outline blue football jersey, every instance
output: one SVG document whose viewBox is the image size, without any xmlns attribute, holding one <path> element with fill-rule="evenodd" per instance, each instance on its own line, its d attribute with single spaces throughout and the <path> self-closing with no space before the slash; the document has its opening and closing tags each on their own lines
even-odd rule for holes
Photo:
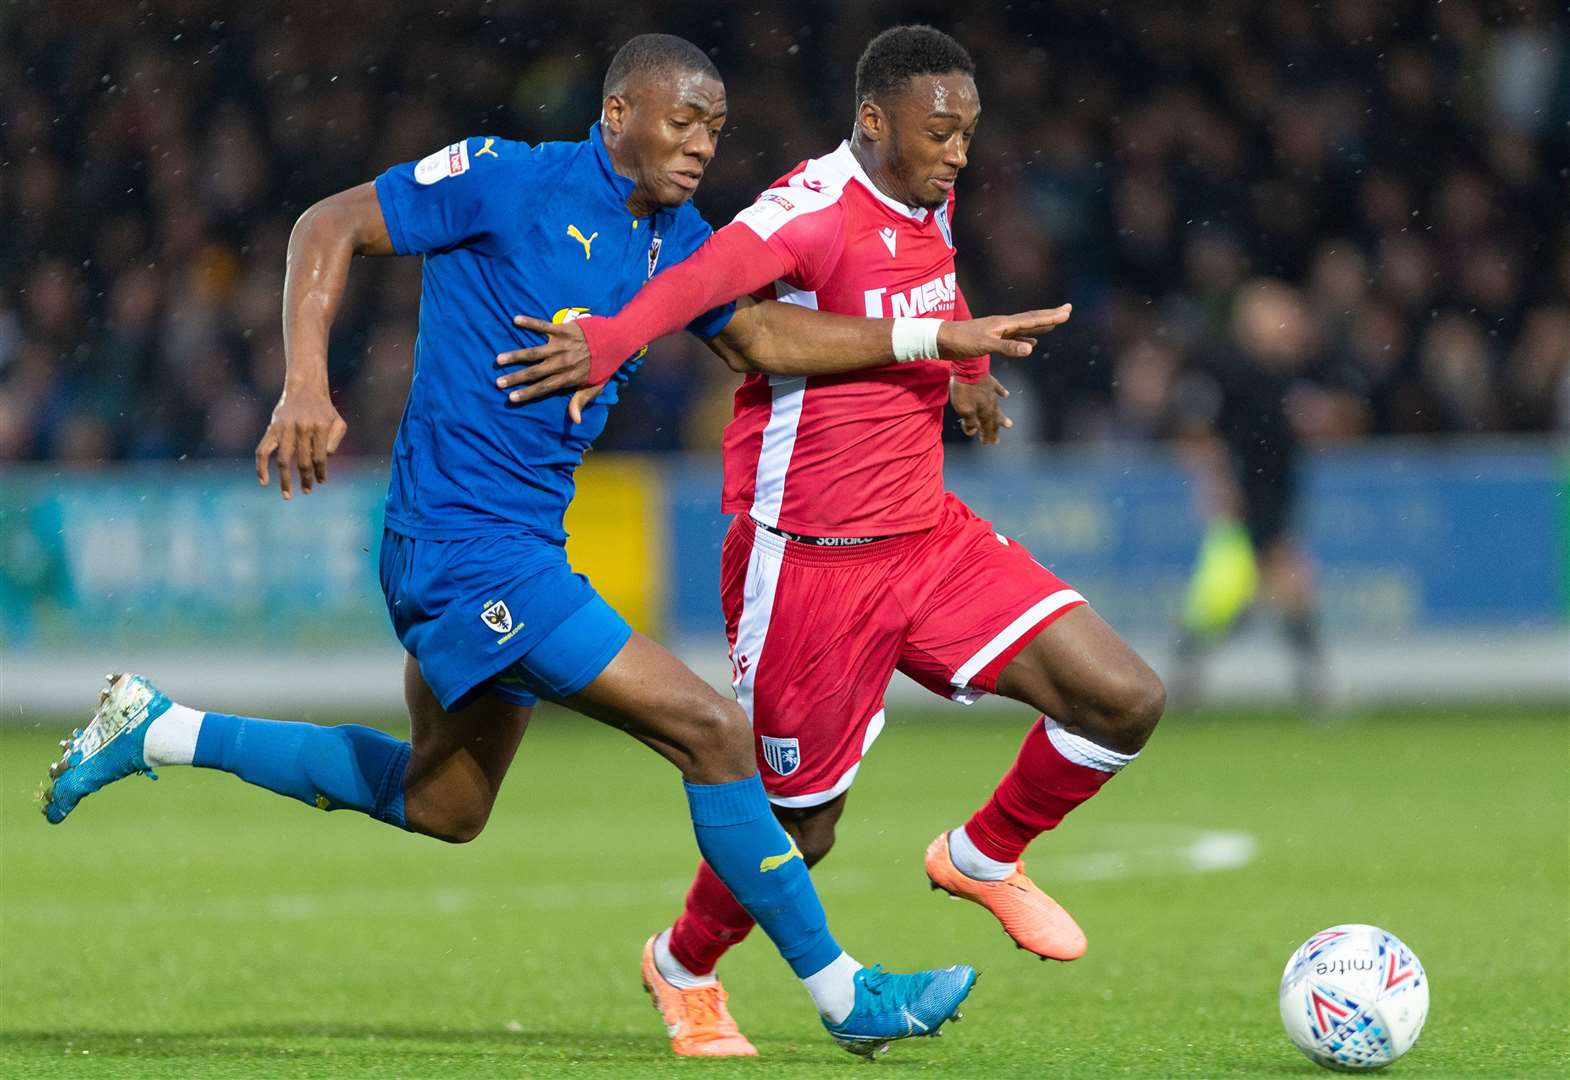
<svg viewBox="0 0 1570 1080">
<path fill-rule="evenodd" d="M 392 167 L 374 181 L 394 251 L 425 256 L 413 381 L 394 446 L 386 511 L 386 526 L 415 539 L 452 539 L 524 531 L 556 543 L 564 542 L 563 516 L 574 492 L 574 472 L 643 354 L 628 360 L 575 426 L 567 415 L 570 391 L 516 406 L 496 386 L 496 355 L 543 340 L 512 325 L 515 313 L 560 322 L 586 314 L 609 315 L 618 311 L 654 273 L 690 255 L 711 233 L 710 227 L 690 204 L 637 219 L 625 206 L 635 184 L 614 171 L 597 123 L 585 141 L 528 144 L 491 137 L 469 137 L 421 160 Z M 723 330 L 735 308 L 729 304 L 695 320 L 688 329 L 707 338 Z"/>
</svg>

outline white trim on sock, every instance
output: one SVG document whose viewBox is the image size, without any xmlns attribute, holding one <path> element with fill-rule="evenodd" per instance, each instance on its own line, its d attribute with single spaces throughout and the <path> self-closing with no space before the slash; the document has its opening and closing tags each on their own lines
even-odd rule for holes
<svg viewBox="0 0 1570 1080">
<path fill-rule="evenodd" d="M 171 704 L 169 708 L 150 723 L 144 739 L 143 755 L 147 765 L 155 768 L 173 765 L 192 765 L 204 713 L 179 704 Z"/>
<path fill-rule="evenodd" d="M 1051 718 L 1042 716 L 1045 731 L 1054 748 L 1066 759 L 1076 764 L 1103 772 L 1115 774 L 1136 758 L 1138 753 L 1124 754 L 1099 745 L 1081 736 L 1069 732 Z"/>
<path fill-rule="evenodd" d="M 948 835 L 949 856 L 956 869 L 968 877 L 976 880 L 997 881 L 1006 879 L 1016 870 L 1017 862 L 1003 862 L 991 858 L 977 848 L 962 825 L 950 831 Z"/>
<path fill-rule="evenodd" d="M 855 1001 L 855 990 L 854 977 L 863 967 L 846 953 L 842 952 L 837 959 L 802 981 L 822 1016 L 834 1025 L 843 1022 L 853 1009 Z"/>
<path fill-rule="evenodd" d="M 700 975 L 694 974 L 677 959 L 670 950 L 669 945 L 671 931 L 668 927 L 656 937 L 653 950 L 656 969 L 663 978 L 677 988 L 683 990 L 712 985 L 718 981 L 716 974 Z"/>
</svg>

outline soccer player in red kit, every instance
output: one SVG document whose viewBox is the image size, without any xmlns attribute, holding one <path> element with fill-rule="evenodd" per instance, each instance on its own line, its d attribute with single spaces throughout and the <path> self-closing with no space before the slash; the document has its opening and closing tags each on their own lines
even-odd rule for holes
<svg viewBox="0 0 1570 1080">
<path fill-rule="evenodd" d="M 584 319 L 559 329 L 533 376 L 534 393 L 603 381 L 617 359 L 723 301 L 751 292 L 825 311 L 893 319 L 895 363 L 842 375 L 783 378 L 751 373 L 738 391 L 724 442 L 724 510 L 735 515 L 722 549 L 722 597 L 737 697 L 752 720 L 763 782 L 778 816 L 811 866 L 827 853 L 861 759 L 884 727 L 883 697 L 895 669 L 944 696 L 969 704 L 988 692 L 1023 701 L 1038 712 L 1007 775 L 969 820 L 936 836 L 924 861 L 932 885 L 989 908 L 1017 945 L 1047 959 L 1074 960 L 1086 950 L 1086 938 L 1071 916 L 1027 877 L 1020 854 L 1136 757 L 1162 714 L 1165 693 L 1158 677 L 1075 591 L 943 488 L 941 428 L 944 404 L 951 398 L 969 430 L 994 439 L 1002 417 L 986 356 L 949 365 L 931 360 L 937 319 L 970 317 L 956 282 L 951 228 L 955 180 L 964 166 L 980 110 L 972 60 L 953 38 L 927 26 L 903 26 L 874 37 L 857 63 L 855 131 L 836 151 L 800 164 L 686 261 L 651 281 L 617 317 Z M 721 955 L 749 932 L 753 922 L 707 866 L 701 864 L 678 920 L 646 943 L 642 972 L 680 1054 L 749 1053 L 713 971 Z"/>
</svg>

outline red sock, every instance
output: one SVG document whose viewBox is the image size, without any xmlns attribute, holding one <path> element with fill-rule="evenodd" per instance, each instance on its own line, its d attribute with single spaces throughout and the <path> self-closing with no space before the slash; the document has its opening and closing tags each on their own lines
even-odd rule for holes
<svg viewBox="0 0 1570 1080">
<path fill-rule="evenodd" d="M 990 799 L 965 824 L 966 834 L 982 853 L 1000 862 L 1016 861 L 1033 838 L 1058 825 L 1065 815 L 1097 793 L 1103 784 L 1135 756 L 1114 752 L 1066 731 L 1044 716 L 1028 732 L 1011 768 L 996 787 Z"/>
<path fill-rule="evenodd" d="M 707 863 L 702 862 L 687 895 L 684 909 L 673 926 L 668 944 L 674 958 L 696 976 L 711 973 L 725 952 L 746 937 L 756 923 Z"/>
</svg>

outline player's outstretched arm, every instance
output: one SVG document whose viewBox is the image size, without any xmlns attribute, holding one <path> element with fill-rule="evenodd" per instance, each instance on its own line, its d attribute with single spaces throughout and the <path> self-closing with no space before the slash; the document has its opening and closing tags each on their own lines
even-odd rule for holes
<svg viewBox="0 0 1570 1080">
<path fill-rule="evenodd" d="M 733 223 L 711 236 L 692 256 L 658 273 L 615 317 L 589 317 L 557 325 L 519 315 L 513 323 L 546 336 L 544 345 L 498 355 L 498 366 L 526 364 L 525 369 L 497 379 L 498 386 L 509 390 L 509 400 L 519 403 L 550 395 L 562 389 L 597 386 L 608 382 L 625 360 L 645 344 L 686 326 L 700 315 L 753 292 L 785 275 L 788 268 L 778 255 L 748 227 Z"/>
<path fill-rule="evenodd" d="M 927 358 L 956 360 L 991 353 L 1014 357 L 1028 357 L 1040 337 L 1068 320 L 1072 305 L 976 319 L 954 320 L 911 320 L 875 319 L 827 313 L 776 301 L 744 301 L 726 327 L 707 343 L 735 371 L 794 376 L 840 373 L 907 359 Z"/>
<path fill-rule="evenodd" d="M 890 363 L 900 358 L 895 342 L 895 321 L 820 312 L 776 301 L 757 302 L 744 298 L 726 329 L 706 342 L 733 370 L 793 376 L 837 373 Z M 498 355 L 497 366 L 519 368 L 496 378 L 498 387 L 510 391 L 510 399 L 519 402 L 562 389 L 580 386 L 587 353 L 582 328 L 575 322 L 555 324 L 519 314 L 513 321 L 521 328 L 543 335 L 545 343 Z M 1065 304 L 1056 308 L 962 320 L 915 320 L 936 324 L 935 359 L 961 360 L 994 352 L 1013 357 L 1029 356 L 1039 337 L 1068 321 L 1073 306 Z"/>
<path fill-rule="evenodd" d="M 391 255 L 394 251 L 373 183 L 364 183 L 314 204 L 299 217 L 289 240 L 283 307 L 283 331 L 286 367 L 285 384 L 268 426 L 256 449 L 255 464 L 260 485 L 268 486 L 270 456 L 277 454 L 281 493 L 285 500 L 293 498 L 293 473 L 297 470 L 302 491 L 309 493 L 327 478 L 327 457 L 337 450 L 347 426 L 331 402 L 327 373 L 327 338 L 344 293 L 350 260 L 354 254 Z"/>
</svg>

